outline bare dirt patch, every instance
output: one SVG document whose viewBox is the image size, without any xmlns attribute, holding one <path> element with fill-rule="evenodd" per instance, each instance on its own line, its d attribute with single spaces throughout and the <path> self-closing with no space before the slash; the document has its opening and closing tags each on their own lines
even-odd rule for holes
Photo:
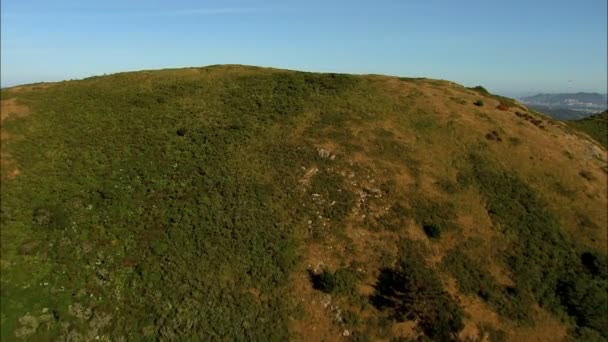
<svg viewBox="0 0 608 342">
<path fill-rule="evenodd" d="M 19 103 L 13 97 L 12 99 L 2 100 L 0 102 L 0 139 L 1 147 L 0 156 L 1 180 L 11 180 L 18 176 L 20 172 L 17 164 L 6 150 L 6 147 L 15 137 L 6 131 L 3 124 L 7 118 L 15 118 L 27 116 L 29 113 L 29 108 L 26 106 Z"/>
<path fill-rule="evenodd" d="M 35 90 L 44 89 L 48 88 L 57 84 L 58 83 L 38 83 L 40 84 L 35 84 L 18 86 L 8 89 L 9 92 L 15 92 L 30 91 Z"/>
<path fill-rule="evenodd" d="M 0 116 L 2 123 L 7 117 L 12 116 L 21 117 L 29 114 L 29 109 L 28 107 L 17 102 L 15 98 L 9 99 L 0 101 Z"/>
</svg>

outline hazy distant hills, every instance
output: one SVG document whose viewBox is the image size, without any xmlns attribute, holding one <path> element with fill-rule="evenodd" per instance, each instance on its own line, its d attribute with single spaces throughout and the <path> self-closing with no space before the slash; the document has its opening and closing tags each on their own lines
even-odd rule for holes
<svg viewBox="0 0 608 342">
<path fill-rule="evenodd" d="M 559 119 L 568 120 L 574 120 L 583 118 L 602 111 L 608 109 L 608 99 L 606 94 L 594 93 L 588 93 L 581 92 L 577 93 L 541 94 L 520 98 L 523 103 L 530 107 Z"/>
</svg>

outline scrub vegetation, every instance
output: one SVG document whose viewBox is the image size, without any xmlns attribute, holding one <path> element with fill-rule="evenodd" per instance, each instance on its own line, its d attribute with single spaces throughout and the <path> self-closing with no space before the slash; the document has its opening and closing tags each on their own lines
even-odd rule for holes
<svg viewBox="0 0 608 342">
<path fill-rule="evenodd" d="M 2 89 L 1 270 L 1 340 L 356 340 L 519 340 L 548 334 L 583 341 L 608 339 L 606 315 L 608 282 L 606 247 L 606 151 L 588 156 L 600 146 L 560 125 L 554 125 L 512 100 L 493 95 L 481 87 L 471 89 L 437 80 L 310 73 L 230 65 L 117 74 L 74 81 Z M 488 321 L 480 312 L 495 312 L 496 319 Z"/>
</svg>

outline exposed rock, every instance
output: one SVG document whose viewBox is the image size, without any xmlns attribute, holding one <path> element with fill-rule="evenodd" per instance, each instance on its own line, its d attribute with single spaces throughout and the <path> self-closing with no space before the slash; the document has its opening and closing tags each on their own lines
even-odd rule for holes
<svg viewBox="0 0 608 342">
<path fill-rule="evenodd" d="M 308 186 L 310 183 L 310 179 L 320 170 L 316 167 L 311 167 L 311 168 L 307 170 L 303 176 L 299 181 L 299 183 L 303 186 Z"/>
<path fill-rule="evenodd" d="M 15 336 L 18 338 L 23 338 L 29 336 L 35 332 L 39 325 L 37 318 L 31 315 L 26 315 L 19 318 L 19 324 L 22 326 L 15 331 Z"/>
<path fill-rule="evenodd" d="M 68 307 L 68 311 L 71 315 L 83 320 L 87 320 L 91 318 L 92 314 L 92 309 L 87 307 L 84 307 L 82 304 L 78 303 L 74 303 Z"/>
<path fill-rule="evenodd" d="M 318 155 L 322 158 L 329 158 L 331 156 L 331 152 L 322 148 L 320 148 L 316 151 L 318 151 Z"/>
<path fill-rule="evenodd" d="M 89 323 L 89 328 L 97 334 L 100 330 L 109 325 L 112 319 L 112 315 L 101 312 L 96 312 L 93 317 Z"/>
</svg>

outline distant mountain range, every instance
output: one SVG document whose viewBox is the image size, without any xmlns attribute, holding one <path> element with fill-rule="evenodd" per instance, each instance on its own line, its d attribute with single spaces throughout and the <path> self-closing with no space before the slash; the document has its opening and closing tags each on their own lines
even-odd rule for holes
<svg viewBox="0 0 608 342">
<path fill-rule="evenodd" d="M 547 114 L 558 119 L 567 120 L 574 120 L 586 117 L 608 109 L 608 94 L 578 92 L 578 93 L 544 94 L 539 94 L 532 96 L 524 97 L 520 98 L 521 102 L 536 110 Z"/>
</svg>

